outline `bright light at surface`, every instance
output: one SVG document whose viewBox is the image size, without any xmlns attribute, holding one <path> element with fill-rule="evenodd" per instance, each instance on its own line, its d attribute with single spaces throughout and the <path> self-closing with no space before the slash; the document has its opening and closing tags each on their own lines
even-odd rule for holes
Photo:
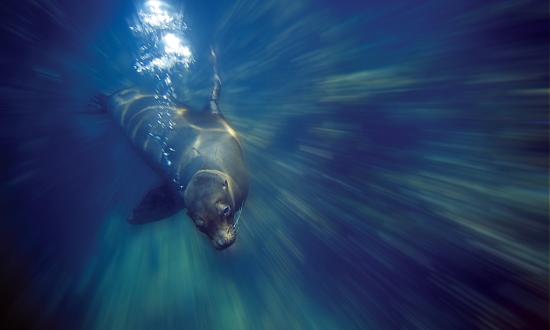
<svg viewBox="0 0 550 330">
<path fill-rule="evenodd" d="M 164 49 L 166 53 L 172 53 L 181 56 L 185 57 L 189 57 L 191 56 L 191 52 L 188 46 L 183 46 L 181 40 L 175 35 L 171 33 L 167 33 L 163 38 L 163 40 L 165 45 L 165 49 Z"/>
<path fill-rule="evenodd" d="M 145 3 L 144 7 L 139 11 L 138 16 L 141 23 L 131 29 L 135 31 L 148 32 L 152 29 L 186 29 L 186 25 L 183 22 L 183 16 L 180 12 L 176 12 L 172 10 L 171 6 L 161 1 L 152 0 Z"/>
<path fill-rule="evenodd" d="M 182 33 L 187 30 L 187 26 L 183 20 L 183 14 L 167 3 L 156 0 L 151 0 L 146 2 L 138 13 L 138 19 L 130 28 L 135 34 L 141 44 L 135 67 L 136 71 L 140 73 L 146 72 L 165 75 L 170 75 L 173 68 L 181 64 L 186 70 L 194 60 L 191 48 L 185 41 Z"/>
<path fill-rule="evenodd" d="M 156 0 L 151 0 L 146 3 L 146 6 L 152 9 L 153 10 L 160 10 L 161 2 Z"/>
</svg>

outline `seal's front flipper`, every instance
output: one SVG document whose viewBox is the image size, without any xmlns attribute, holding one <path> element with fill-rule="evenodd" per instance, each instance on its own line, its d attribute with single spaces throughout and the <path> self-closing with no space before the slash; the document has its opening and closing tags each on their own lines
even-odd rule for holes
<svg viewBox="0 0 550 330">
<path fill-rule="evenodd" d="M 182 198 L 178 198 L 177 194 L 169 184 L 165 184 L 148 192 L 141 201 L 139 205 L 135 208 L 132 215 L 128 220 L 131 224 L 143 224 L 161 220 L 170 216 L 178 212 L 183 207 Z"/>
</svg>

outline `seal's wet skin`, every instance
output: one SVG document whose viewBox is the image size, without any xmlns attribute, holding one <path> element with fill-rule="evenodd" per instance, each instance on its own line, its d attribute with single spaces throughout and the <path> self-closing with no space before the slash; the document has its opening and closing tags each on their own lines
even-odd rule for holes
<svg viewBox="0 0 550 330">
<path fill-rule="evenodd" d="M 235 131 L 227 122 L 220 111 L 218 104 L 221 87 L 220 79 L 216 73 L 214 77 L 214 86 L 209 104 L 203 111 L 195 111 L 183 106 L 160 102 L 158 97 L 137 88 L 122 89 L 107 98 L 107 108 L 134 144 L 164 179 L 165 183 L 147 193 L 128 221 L 139 224 L 160 220 L 174 214 L 184 208 L 199 230 L 207 235 L 216 249 L 224 249 L 230 246 L 236 239 L 238 217 L 248 193 L 248 174 L 244 163 L 242 147 Z"/>
</svg>

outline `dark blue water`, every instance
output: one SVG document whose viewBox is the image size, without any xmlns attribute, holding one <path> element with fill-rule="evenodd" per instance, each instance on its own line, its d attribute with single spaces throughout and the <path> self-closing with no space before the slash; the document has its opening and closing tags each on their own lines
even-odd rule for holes
<svg viewBox="0 0 550 330">
<path fill-rule="evenodd" d="M 199 1 L 171 2 L 170 13 L 183 13 L 183 25 L 172 31 L 177 37 L 172 66 L 141 71 L 136 68 L 164 55 L 154 32 L 136 33 L 142 1 L 3 1 L 1 7 L 0 90 L 0 219 L 0 306 L 3 328 L 110 329 L 538 329 L 548 325 L 548 39 L 548 3 L 541 1 L 248 1 Z M 136 84 L 199 109 L 208 101 L 212 78 L 210 47 L 216 51 L 223 88 L 220 107 L 243 141 L 252 184 L 235 245 L 217 252 L 183 212 L 162 221 L 135 227 L 125 220 L 146 192 L 158 185 L 160 179 L 128 141 L 115 122 L 89 105 L 93 96 Z"/>
</svg>

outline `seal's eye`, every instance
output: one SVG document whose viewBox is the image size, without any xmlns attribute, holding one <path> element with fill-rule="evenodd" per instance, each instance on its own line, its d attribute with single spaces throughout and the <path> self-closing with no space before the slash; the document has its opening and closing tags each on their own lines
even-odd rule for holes
<svg viewBox="0 0 550 330">
<path fill-rule="evenodd" d="M 223 215 L 225 216 L 229 216 L 231 211 L 231 208 L 228 206 L 226 206 L 223 210 Z"/>
</svg>

